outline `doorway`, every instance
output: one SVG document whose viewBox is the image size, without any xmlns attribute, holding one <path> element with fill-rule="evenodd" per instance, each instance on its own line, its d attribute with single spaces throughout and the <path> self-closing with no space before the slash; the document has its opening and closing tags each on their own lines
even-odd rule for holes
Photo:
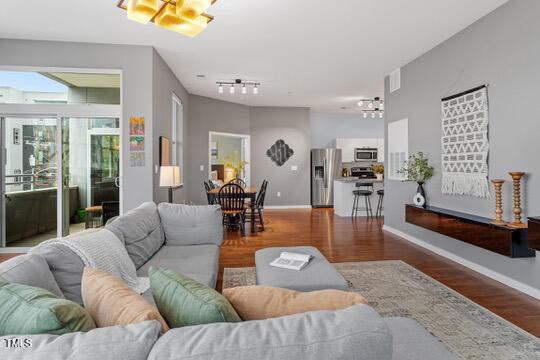
<svg viewBox="0 0 540 360">
<path fill-rule="evenodd" d="M 119 212 L 120 188 L 120 139 L 119 118 L 99 117 L 71 117 L 26 115 L 20 114 L 15 116 L 0 116 L 1 130 L 1 142 L 4 158 L 2 170 L 2 193 L 1 206 L 2 220 L 1 243 L 2 247 L 28 248 L 48 239 L 72 234 L 90 227 L 98 227 L 103 225 L 104 203 Z M 92 217 L 93 222 L 89 222 L 86 216 Z"/>
<path fill-rule="evenodd" d="M 209 131 L 209 168 L 208 178 L 218 184 L 225 183 L 235 178 L 241 178 L 249 187 L 250 183 L 251 166 L 250 163 L 250 135 Z"/>
</svg>

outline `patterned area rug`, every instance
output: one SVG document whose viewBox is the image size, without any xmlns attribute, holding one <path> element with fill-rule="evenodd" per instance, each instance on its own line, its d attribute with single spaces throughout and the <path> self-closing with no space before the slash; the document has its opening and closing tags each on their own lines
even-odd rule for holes
<svg viewBox="0 0 540 360">
<path fill-rule="evenodd" d="M 540 339 L 526 332 L 486 309 L 472 302 L 458 293 L 435 280 L 402 261 L 375 261 L 371 262 L 339 263 L 333 265 L 346 278 L 352 291 L 358 292 L 368 299 L 371 305 L 383 316 L 399 316 L 413 318 L 439 339 L 460 359 L 513 360 L 540 359 Z M 225 268 L 224 273 L 223 288 L 255 284 L 255 268 Z"/>
</svg>

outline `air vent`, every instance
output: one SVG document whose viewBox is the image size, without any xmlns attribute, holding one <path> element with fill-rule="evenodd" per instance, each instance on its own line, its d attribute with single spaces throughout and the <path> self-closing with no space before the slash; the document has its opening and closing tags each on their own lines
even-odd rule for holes
<svg viewBox="0 0 540 360">
<path fill-rule="evenodd" d="M 401 71 L 400 69 L 396 69 L 391 73 L 389 77 L 389 81 L 390 93 L 394 92 L 400 89 L 401 85 Z"/>
</svg>

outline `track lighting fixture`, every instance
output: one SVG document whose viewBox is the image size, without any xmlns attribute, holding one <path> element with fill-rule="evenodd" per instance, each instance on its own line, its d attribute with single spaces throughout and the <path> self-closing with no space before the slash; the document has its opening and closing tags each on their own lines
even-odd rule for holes
<svg viewBox="0 0 540 360">
<path fill-rule="evenodd" d="M 260 83 L 255 81 L 245 81 L 241 79 L 235 79 L 231 81 L 227 80 L 215 82 L 218 86 L 218 93 L 221 94 L 224 92 L 223 85 L 229 85 L 229 94 L 235 94 L 236 89 L 235 87 L 236 85 L 241 86 L 241 94 L 246 95 L 248 92 L 248 87 L 253 85 L 252 91 L 255 96 L 259 93 L 259 89 Z"/>
<path fill-rule="evenodd" d="M 362 108 L 362 112 L 363 118 L 367 118 L 369 114 L 371 114 L 371 118 L 375 118 L 378 113 L 380 119 L 382 119 L 384 115 L 384 107 L 383 109 L 384 104 L 383 100 L 379 97 L 372 98 L 368 98 L 360 99 L 357 103 L 358 107 Z"/>
</svg>

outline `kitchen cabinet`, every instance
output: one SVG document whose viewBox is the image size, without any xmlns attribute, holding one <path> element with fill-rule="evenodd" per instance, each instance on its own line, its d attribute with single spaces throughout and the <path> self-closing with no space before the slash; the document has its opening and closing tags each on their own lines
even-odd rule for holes
<svg viewBox="0 0 540 360">
<path fill-rule="evenodd" d="M 355 161 L 354 156 L 354 149 L 363 147 L 374 148 L 378 149 L 378 162 L 384 162 L 384 138 L 336 138 L 336 148 L 342 149 L 342 161 L 346 163 Z"/>
</svg>

